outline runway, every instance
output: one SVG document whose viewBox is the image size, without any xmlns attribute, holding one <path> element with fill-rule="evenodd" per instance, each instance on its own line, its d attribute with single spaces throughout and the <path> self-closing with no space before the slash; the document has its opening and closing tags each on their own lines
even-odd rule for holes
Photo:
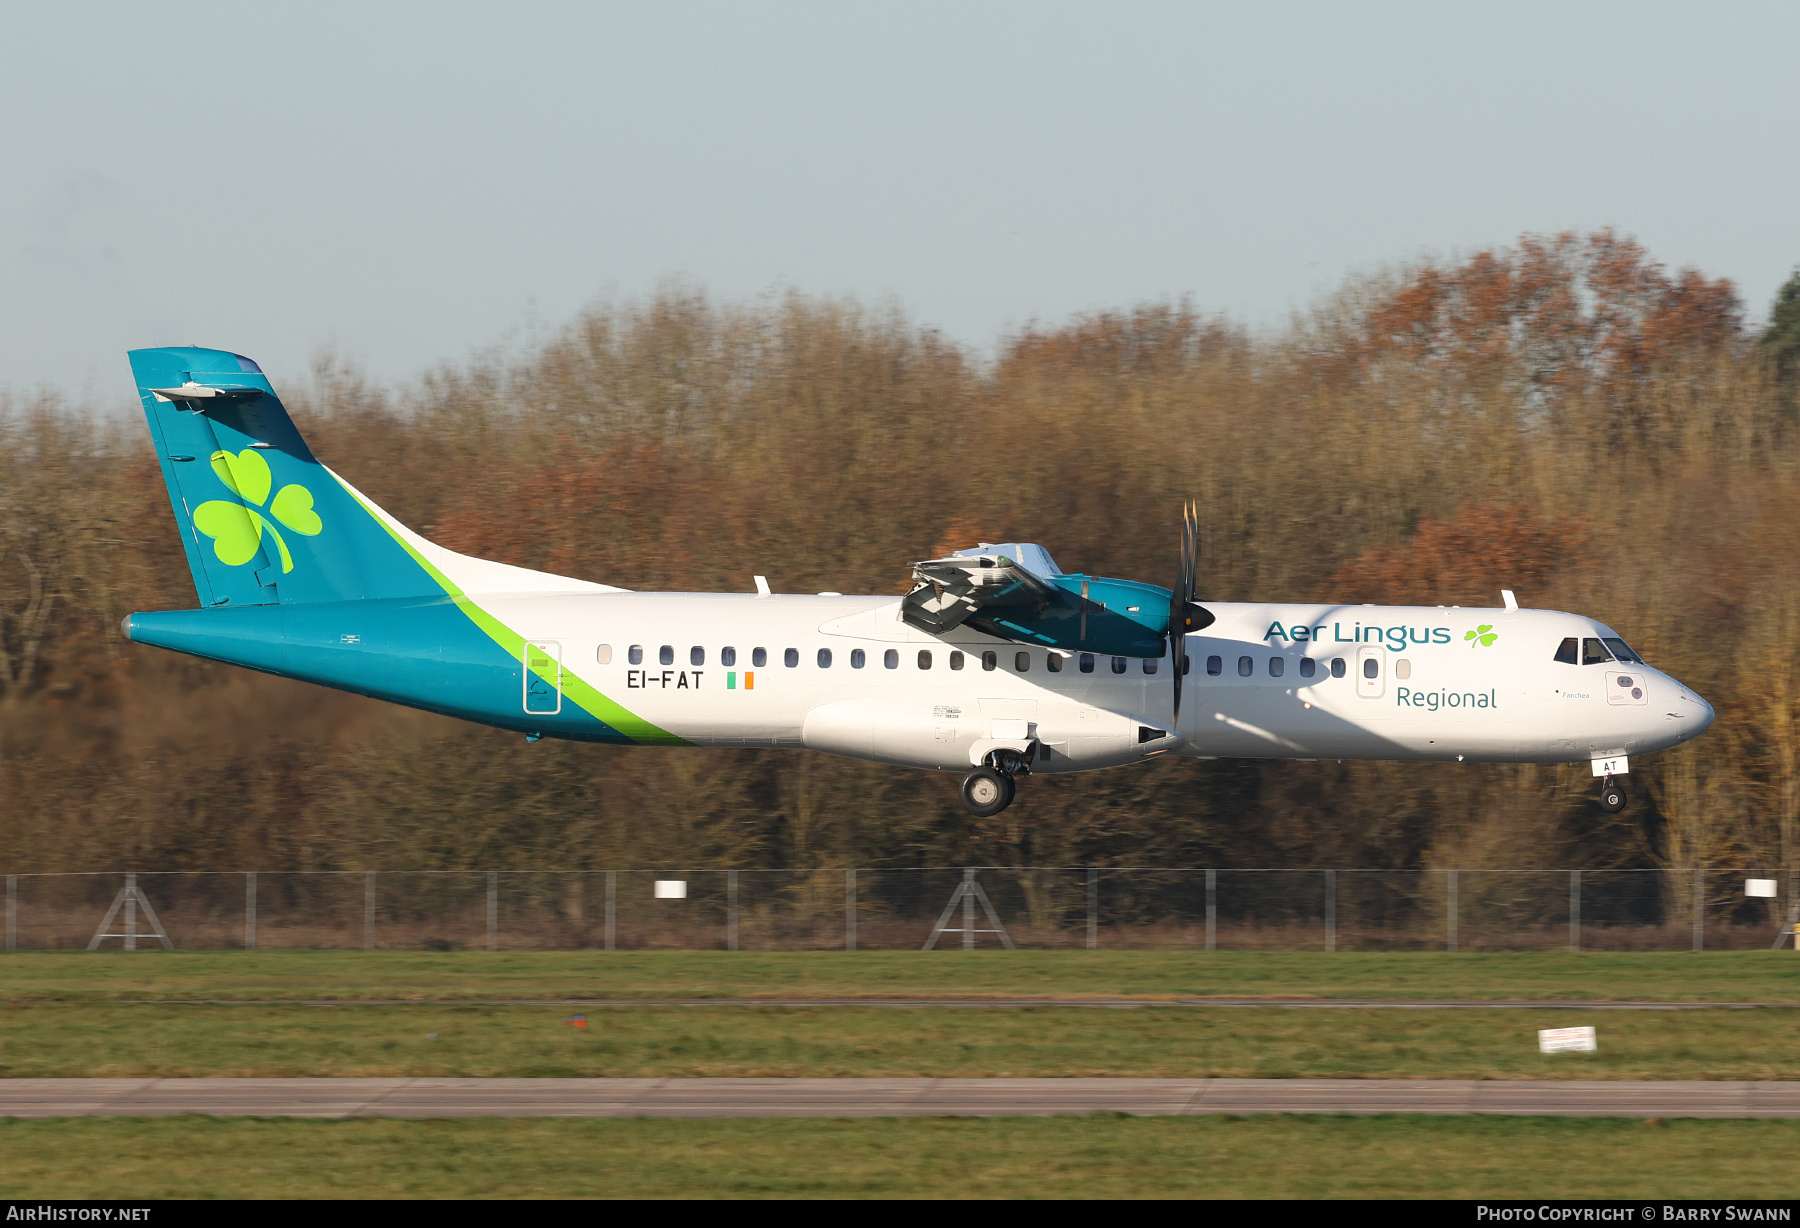
<svg viewBox="0 0 1800 1228">
<path fill-rule="evenodd" d="M 0 1116 L 28 1118 L 195 1115 L 327 1118 L 547 1117 L 620 1118 L 1035 1116 L 1063 1114 L 1198 1115 L 1287 1113 L 1677 1117 L 1800 1117 L 1800 1082 L 1032 1078 L 616 1078 L 333 1078 L 215 1079 L 0 1079 Z"/>
</svg>

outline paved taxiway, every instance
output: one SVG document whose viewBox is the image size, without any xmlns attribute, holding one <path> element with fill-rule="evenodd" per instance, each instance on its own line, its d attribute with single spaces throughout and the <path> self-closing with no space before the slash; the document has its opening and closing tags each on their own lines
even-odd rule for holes
<svg viewBox="0 0 1800 1228">
<path fill-rule="evenodd" d="M 1199 1009 L 1293 1008 L 1298 1009 L 1465 1009 L 1618 1010 L 1659 1011 L 1717 1009 L 1800 1009 L 1800 1002 L 1516 1000 L 1345 999 L 1266 997 L 1234 998 L 1131 998 L 1016 996 L 981 997 L 726 998 L 504 999 L 157 999 L 129 1000 L 135 1005 L 360 1007 L 364 1006 L 527 1006 L 564 1008 L 697 1007 L 809 1007 L 972 1008 L 1079 1007 L 1121 1009 L 1172 1007 Z"/>
<path fill-rule="evenodd" d="M 530 1078 L 40 1079 L 0 1079 L 0 1116 L 41 1118 L 83 1116 L 242 1115 L 329 1118 L 378 1117 L 838 1117 L 1038 1115 L 1113 1112 L 1140 1115 L 1291 1113 L 1365 1114 L 1383 1113 L 1670 1117 L 1800 1117 L 1800 1082 L 1029 1078 Z"/>
</svg>

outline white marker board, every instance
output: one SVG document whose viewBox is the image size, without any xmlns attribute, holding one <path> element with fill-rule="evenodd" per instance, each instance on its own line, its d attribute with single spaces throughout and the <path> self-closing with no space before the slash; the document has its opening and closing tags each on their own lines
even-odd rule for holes
<svg viewBox="0 0 1800 1228">
<path fill-rule="evenodd" d="M 654 896 L 658 899 L 687 899 L 687 882 L 683 880 L 656 880 L 654 886 Z"/>
<path fill-rule="evenodd" d="M 1596 1028 L 1589 1026 L 1538 1030 L 1539 1053 L 1548 1054 L 1562 1052 L 1597 1052 Z"/>
</svg>

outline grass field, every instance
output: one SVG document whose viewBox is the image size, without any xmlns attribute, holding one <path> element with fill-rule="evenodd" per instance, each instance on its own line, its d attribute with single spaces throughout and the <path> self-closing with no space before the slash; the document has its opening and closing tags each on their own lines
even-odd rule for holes
<svg viewBox="0 0 1800 1228">
<path fill-rule="evenodd" d="M 1800 1000 L 1800 959 L 1777 953 L 1661 954 L 1400 954 L 958 951 L 942 953 L 424 953 L 364 952 L 12 954 L 0 962 L 0 1076 L 404 1075 L 419 1076 L 767 1076 L 798 1075 L 1596 1078 L 1800 1078 L 1799 1013 L 1784 1010 L 1672 1012 L 1470 1011 L 1103 1009 L 1050 1005 L 1001 1009 L 629 1005 L 644 996 L 746 1001 L 761 996 L 1089 995 L 1165 999 L 1186 995 L 1725 1000 Z M 302 1006 L 294 999 L 470 999 L 608 997 L 627 1004 L 587 1008 L 505 1005 Z M 1543 1056 L 1535 1052 L 1535 1029 L 1585 1023 L 1600 1029 L 1599 1054 Z M 289 1000 L 293 1005 L 207 1005 L 221 999 Z M 589 1017 L 584 1030 L 562 1022 L 577 1011 Z"/>
<path fill-rule="evenodd" d="M 567 1120 L 313 1121 L 200 1118 L 0 1121 L 0 1198 L 365 1198 L 676 1197 L 1133 1198 L 1173 1196 L 1367 1198 L 1792 1198 L 1800 1121 L 1447 1118 L 1392 1117 L 879 1119 L 875 1120 Z"/>
<path fill-rule="evenodd" d="M 146 1006 L 30 1003 L 0 1009 L 0 1077 L 557 1076 L 1065 1076 L 1707 1079 L 1800 1079 L 1800 1013 L 1791 1010 L 1642 1012 L 1282 1010 L 1102 1009 L 1089 1008 L 589 1007 L 585 1030 L 564 1024 L 568 1009 L 519 1006 Z M 1542 1055 L 1536 1050 L 1536 1028 L 1595 1024 L 1600 1040 L 1599 1053 Z"/>
<path fill-rule="evenodd" d="M 1383 998 L 1800 1001 L 1800 956 L 1775 952 L 1659 953 L 1438 953 L 1109 951 L 953 951 L 941 952 L 344 952 L 19 952 L 0 955 L 0 1002 L 177 999 L 753 998 L 758 997 L 1070 995 L 1156 998 L 1243 995 Z"/>
</svg>

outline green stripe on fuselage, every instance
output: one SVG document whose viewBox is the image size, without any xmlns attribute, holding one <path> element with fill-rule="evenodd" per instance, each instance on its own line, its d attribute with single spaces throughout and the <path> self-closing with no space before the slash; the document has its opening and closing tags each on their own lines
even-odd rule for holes
<svg viewBox="0 0 1800 1228">
<path fill-rule="evenodd" d="M 560 679 L 554 665 L 548 670 L 533 670 L 553 686 L 561 685 L 563 695 L 595 718 L 641 745 L 690 745 L 686 740 L 643 719 L 604 695 L 566 668 L 560 669 Z M 525 638 L 474 601 L 387 524 L 386 520 L 341 480 L 336 479 L 363 508 L 433 579 L 455 603 L 460 611 L 514 660 L 524 662 Z"/>
</svg>

